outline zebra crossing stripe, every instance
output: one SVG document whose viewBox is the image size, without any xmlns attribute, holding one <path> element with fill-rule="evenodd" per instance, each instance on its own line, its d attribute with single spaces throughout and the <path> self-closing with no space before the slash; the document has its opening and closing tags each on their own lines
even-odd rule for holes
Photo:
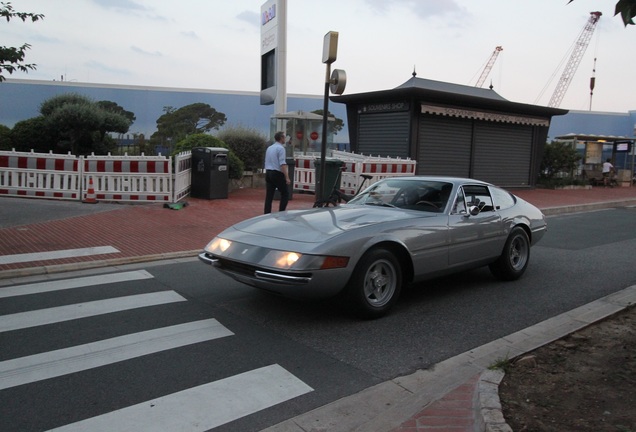
<svg viewBox="0 0 636 432">
<path fill-rule="evenodd" d="M 98 367 L 170 349 L 233 335 L 233 333 L 214 319 L 203 320 L 146 331 L 72 347 L 14 359 L 0 362 L 0 390 Z"/>
<path fill-rule="evenodd" d="M 31 284 L 0 288 L 0 298 L 4 298 L 16 296 L 42 293 L 98 285 L 154 278 L 151 274 L 144 270 L 133 271 L 77 278 L 53 281 L 48 281 Z"/>
<path fill-rule="evenodd" d="M 10 331 L 94 316 L 115 312 L 150 306 L 186 301 L 187 300 L 172 290 L 153 293 L 135 295 L 75 304 L 31 311 L 2 316 L 0 322 L 0 333 Z"/>
<path fill-rule="evenodd" d="M 310 392 L 312 388 L 278 365 L 274 364 L 220 380 L 172 394 L 54 429 L 49 432 L 72 432 L 131 431 L 142 432 L 205 431 L 222 425 Z"/>
<path fill-rule="evenodd" d="M 62 250 L 46 252 L 27 253 L 23 254 L 6 255 L 0 256 L 0 265 L 26 262 L 39 261 L 68 258 L 87 256 L 104 254 L 119 253 L 119 250 L 111 246 L 104 246 L 100 247 L 94 247 L 75 249 Z"/>
</svg>

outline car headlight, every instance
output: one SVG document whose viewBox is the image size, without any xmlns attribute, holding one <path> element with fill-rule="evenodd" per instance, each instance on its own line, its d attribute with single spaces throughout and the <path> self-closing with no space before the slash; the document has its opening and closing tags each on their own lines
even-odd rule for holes
<svg viewBox="0 0 636 432">
<path fill-rule="evenodd" d="M 347 266 L 349 259 L 348 257 L 305 255 L 295 252 L 271 250 L 264 258 L 261 262 L 262 265 L 285 270 L 298 270 L 302 271 L 322 269 L 327 269 L 342 268 Z"/>
<path fill-rule="evenodd" d="M 205 248 L 205 251 L 209 253 L 216 254 L 220 254 L 224 252 L 232 246 L 232 242 L 228 240 L 219 237 L 215 237 Z"/>
<path fill-rule="evenodd" d="M 273 267 L 281 269 L 289 269 L 293 268 L 296 263 L 302 258 L 301 254 L 294 252 L 280 251 L 272 250 L 267 254 L 261 262 L 261 264 L 269 267 Z"/>
</svg>

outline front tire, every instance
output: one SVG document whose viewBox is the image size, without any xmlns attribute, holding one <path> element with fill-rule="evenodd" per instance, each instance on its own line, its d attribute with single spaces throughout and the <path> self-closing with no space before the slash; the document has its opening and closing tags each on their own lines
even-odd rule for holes
<svg viewBox="0 0 636 432">
<path fill-rule="evenodd" d="M 365 253 L 357 265 L 346 289 L 347 296 L 351 305 L 360 316 L 370 319 L 378 318 L 385 315 L 396 302 L 401 290 L 402 282 L 402 270 L 397 258 L 388 250 L 381 248 L 376 248 Z"/>
<path fill-rule="evenodd" d="M 506 242 L 501 255 L 495 262 L 489 265 L 491 273 L 500 280 L 510 281 L 518 279 L 522 276 L 526 269 L 529 262 L 530 254 L 530 244 L 528 236 L 525 230 L 520 227 L 515 227 L 511 232 Z"/>
</svg>

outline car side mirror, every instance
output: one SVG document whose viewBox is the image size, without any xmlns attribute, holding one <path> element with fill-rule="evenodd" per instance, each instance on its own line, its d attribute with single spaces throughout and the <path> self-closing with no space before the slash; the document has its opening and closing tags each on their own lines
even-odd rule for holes
<svg viewBox="0 0 636 432">
<path fill-rule="evenodd" d="M 469 207 L 469 214 L 472 216 L 476 216 L 480 213 L 480 209 L 478 206 L 474 205 L 473 205 Z"/>
</svg>

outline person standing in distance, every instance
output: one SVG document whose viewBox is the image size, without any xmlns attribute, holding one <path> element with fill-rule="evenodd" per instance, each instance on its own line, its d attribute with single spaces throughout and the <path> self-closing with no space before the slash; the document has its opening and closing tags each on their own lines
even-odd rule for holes
<svg viewBox="0 0 636 432">
<path fill-rule="evenodd" d="M 602 168 L 602 173 L 604 186 L 606 187 L 609 185 L 611 185 L 610 181 L 610 177 L 614 171 L 614 167 L 611 163 L 611 158 L 607 158 L 605 163 L 603 163 Z"/>
<path fill-rule="evenodd" d="M 291 183 L 288 172 L 288 167 L 286 161 L 286 154 L 284 145 L 285 141 L 285 133 L 280 131 L 275 134 L 275 141 L 267 148 L 265 156 L 266 184 L 266 195 L 264 209 L 265 214 L 271 213 L 273 197 L 277 188 L 280 193 L 279 211 L 284 211 L 288 205 L 289 196 L 288 185 Z"/>
</svg>

